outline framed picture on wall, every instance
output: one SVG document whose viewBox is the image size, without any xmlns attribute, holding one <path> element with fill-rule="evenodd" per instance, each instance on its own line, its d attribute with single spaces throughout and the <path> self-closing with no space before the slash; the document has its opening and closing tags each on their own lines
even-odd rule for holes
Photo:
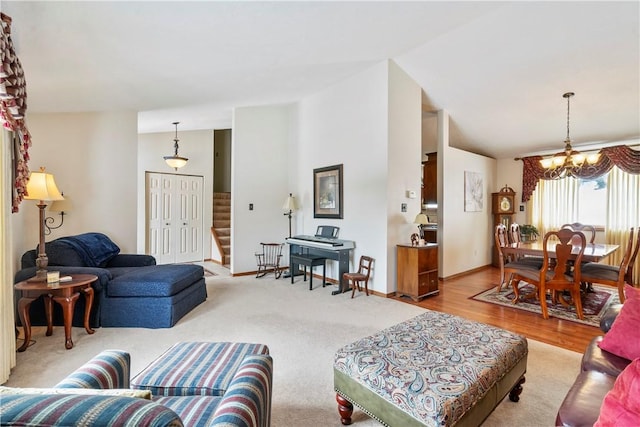
<svg viewBox="0 0 640 427">
<path fill-rule="evenodd" d="M 469 212 L 483 212 L 483 179 L 480 173 L 465 171 L 464 174 L 464 211 Z"/>
<path fill-rule="evenodd" d="M 314 218 L 332 218 L 343 219 L 343 164 L 320 168 L 314 169 L 313 173 L 314 177 Z"/>
</svg>

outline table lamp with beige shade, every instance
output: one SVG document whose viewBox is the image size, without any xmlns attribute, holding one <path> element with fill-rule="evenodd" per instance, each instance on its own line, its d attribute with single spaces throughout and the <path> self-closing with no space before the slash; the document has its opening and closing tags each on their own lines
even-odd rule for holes
<svg viewBox="0 0 640 427">
<path fill-rule="evenodd" d="M 428 224 L 429 223 L 428 218 L 424 213 L 418 213 L 415 218 L 414 223 L 419 225 L 418 226 L 420 239 L 424 239 L 424 225 Z"/>
<path fill-rule="evenodd" d="M 31 200 L 38 200 L 39 216 L 39 240 L 38 255 L 36 261 L 36 275 L 30 281 L 47 281 L 47 273 L 48 259 L 45 250 L 45 209 L 47 206 L 47 202 L 65 200 L 56 185 L 53 175 L 45 172 L 45 168 L 41 167 L 39 172 L 32 172 L 27 183 L 27 194 L 24 199 Z"/>
</svg>

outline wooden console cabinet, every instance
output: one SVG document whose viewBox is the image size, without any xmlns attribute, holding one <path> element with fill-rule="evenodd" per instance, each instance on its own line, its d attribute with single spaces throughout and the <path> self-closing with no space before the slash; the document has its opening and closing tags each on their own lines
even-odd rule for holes
<svg viewBox="0 0 640 427">
<path fill-rule="evenodd" d="M 401 296 L 405 295 L 411 297 L 415 302 L 426 296 L 439 294 L 438 281 L 438 248 L 437 244 L 428 244 L 424 246 L 397 245 L 397 287 L 396 296 Z"/>
</svg>

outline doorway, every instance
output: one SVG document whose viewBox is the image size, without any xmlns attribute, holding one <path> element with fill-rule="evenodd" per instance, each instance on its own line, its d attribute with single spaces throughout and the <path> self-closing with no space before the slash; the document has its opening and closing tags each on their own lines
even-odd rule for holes
<svg viewBox="0 0 640 427">
<path fill-rule="evenodd" d="M 147 172 L 145 177 L 146 189 L 146 216 L 147 242 L 146 253 L 155 257 L 158 264 L 203 261 L 203 223 L 202 212 L 204 176 L 195 176 Z"/>
</svg>

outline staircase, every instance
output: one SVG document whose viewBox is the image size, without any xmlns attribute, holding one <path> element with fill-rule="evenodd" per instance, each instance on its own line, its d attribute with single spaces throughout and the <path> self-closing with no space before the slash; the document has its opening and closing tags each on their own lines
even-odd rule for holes
<svg viewBox="0 0 640 427">
<path fill-rule="evenodd" d="M 231 194 L 214 192 L 213 197 L 213 222 L 212 233 L 222 255 L 223 259 L 221 260 L 223 265 L 229 266 L 231 258 L 230 251 L 231 214 Z"/>
</svg>

